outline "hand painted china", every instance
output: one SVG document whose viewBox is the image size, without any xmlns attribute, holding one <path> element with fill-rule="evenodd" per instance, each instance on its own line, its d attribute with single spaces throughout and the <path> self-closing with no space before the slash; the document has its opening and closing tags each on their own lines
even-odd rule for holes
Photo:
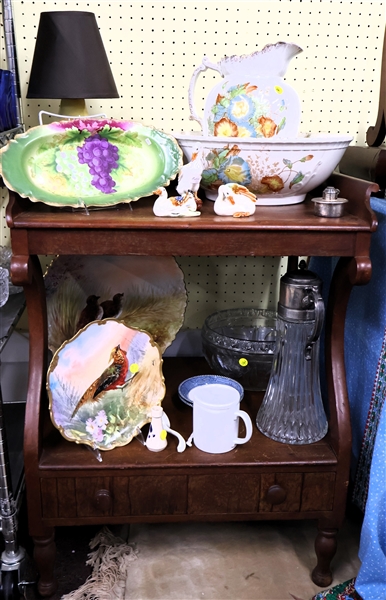
<svg viewBox="0 0 386 600">
<path fill-rule="evenodd" d="M 70 340 L 64 343 L 54 355 L 48 371 L 47 382 L 51 420 L 67 440 L 85 444 L 100 450 L 108 450 L 128 444 L 143 425 L 151 421 L 152 408 L 161 404 L 165 394 L 165 385 L 162 370 L 162 359 L 158 346 L 147 332 L 131 327 L 115 319 L 108 319 L 98 322 L 92 322 L 79 332 Z"/>
<path fill-rule="evenodd" d="M 270 138 L 276 136 L 282 138 L 295 137 L 298 133 L 301 115 L 301 109 L 299 97 L 293 88 L 283 80 L 291 59 L 303 50 L 294 43 L 280 42 L 266 45 L 262 50 L 249 55 L 224 57 L 217 63 L 211 62 L 206 55 L 193 73 L 189 88 L 189 105 L 192 119 L 200 123 L 204 136 Z M 210 92 L 206 100 L 203 119 L 198 115 L 194 103 L 195 89 L 198 75 L 209 69 L 217 71 L 223 78 Z"/>
<path fill-rule="evenodd" d="M 257 197 L 256 212 L 260 206 L 276 206 L 300 203 L 305 199 L 307 193 L 325 181 L 336 167 L 353 138 L 346 134 L 331 135 L 327 134 L 300 134 L 290 139 L 281 139 L 277 136 L 269 139 L 261 138 L 235 138 L 204 136 L 201 132 L 173 133 L 184 154 L 184 158 L 188 162 L 200 144 L 205 150 L 206 166 L 202 172 L 200 185 L 208 199 L 215 201 L 220 187 L 225 184 L 236 184 L 244 186 Z"/>
<path fill-rule="evenodd" d="M 75 208 L 94 207 L 106 207 L 152 195 L 157 188 L 168 185 L 176 176 L 182 166 L 182 153 L 176 141 L 173 137 L 154 128 L 132 121 L 86 118 L 78 118 L 35 127 L 22 134 L 18 135 L 0 150 L 0 172 L 8 188 L 33 201 L 40 201 L 57 207 L 68 206 Z"/>
</svg>

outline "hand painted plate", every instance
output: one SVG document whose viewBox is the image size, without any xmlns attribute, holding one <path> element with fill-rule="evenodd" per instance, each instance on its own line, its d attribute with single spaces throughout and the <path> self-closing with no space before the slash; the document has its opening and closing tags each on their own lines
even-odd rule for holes
<svg viewBox="0 0 386 600">
<path fill-rule="evenodd" d="M 104 318 L 118 318 L 130 327 L 135 327 L 149 332 L 163 353 L 173 340 L 183 323 L 187 300 L 187 295 L 182 271 L 173 257 L 127 256 L 63 256 L 54 259 L 45 276 L 48 320 L 48 342 L 50 350 L 54 352 L 64 343 L 90 322 Z"/>
<path fill-rule="evenodd" d="M 81 119 L 77 118 L 35 127 L 11 140 L 1 151 L 0 172 L 7 187 L 25 197 L 59 207 L 107 207 L 123 202 L 130 202 L 152 194 L 159 187 L 168 185 L 176 176 L 182 164 L 182 151 L 173 137 L 158 130 L 133 121 L 119 121 L 103 119 Z"/>
<path fill-rule="evenodd" d="M 151 421 L 151 406 L 160 405 L 165 393 L 165 386 L 162 371 L 162 361 L 159 349 L 148 333 L 134 328 L 130 328 L 115 319 L 109 319 L 104 321 L 89 324 L 74 337 L 63 345 L 54 356 L 48 371 L 47 386 L 50 403 L 51 420 L 67 440 L 89 445 L 95 449 L 106 450 L 129 443 L 143 425 Z"/>
</svg>

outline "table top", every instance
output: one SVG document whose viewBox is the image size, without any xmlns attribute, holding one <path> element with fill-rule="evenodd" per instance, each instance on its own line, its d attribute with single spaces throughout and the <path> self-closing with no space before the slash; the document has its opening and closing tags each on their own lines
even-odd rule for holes
<svg viewBox="0 0 386 600">
<path fill-rule="evenodd" d="M 80 209 L 52 207 L 40 202 L 32 202 L 10 191 L 10 197 L 15 206 L 8 211 L 7 218 L 8 225 L 15 228 L 42 229 L 52 228 L 77 229 L 111 229 L 134 229 L 205 230 L 261 230 L 291 230 L 295 231 L 312 230 L 346 231 L 368 229 L 372 219 L 369 199 L 372 191 L 376 191 L 377 186 L 351 177 L 335 174 L 327 183 L 339 183 L 342 189 L 339 197 L 348 197 L 349 201 L 342 217 L 338 218 L 319 217 L 314 214 L 314 203 L 310 200 L 322 192 L 317 188 L 305 201 L 297 204 L 278 206 L 259 206 L 258 201 L 254 215 L 246 218 L 220 217 L 214 213 L 212 200 L 204 200 L 200 217 L 183 218 L 155 217 L 152 210 L 156 198 L 152 196 L 128 203 L 122 203 L 106 209 Z M 366 195 L 366 202 L 362 201 Z"/>
<path fill-rule="evenodd" d="M 327 218 L 314 215 L 314 204 L 309 196 L 303 203 L 283 206 L 257 206 L 255 214 L 246 218 L 220 217 L 214 213 L 212 201 L 205 200 L 199 217 L 187 218 L 154 217 L 153 210 L 154 197 L 143 198 L 135 202 L 118 205 L 109 209 L 93 210 L 55 208 L 39 202 L 34 203 L 11 192 L 7 212 L 7 222 L 11 230 L 13 252 L 19 255 L 59 254 L 70 255 L 147 255 L 204 256 L 208 255 L 259 256 L 265 255 L 278 256 L 320 255 L 325 256 L 363 256 L 364 246 L 358 238 L 362 233 L 367 236 L 378 227 L 376 217 L 370 206 L 370 194 L 377 191 L 378 185 L 335 173 L 326 183 L 331 184 L 340 189 L 340 197 L 348 198 L 344 215 L 339 218 Z M 317 197 L 321 195 L 321 190 L 315 189 L 312 195 Z M 369 238 L 366 244 L 369 248 Z"/>
</svg>

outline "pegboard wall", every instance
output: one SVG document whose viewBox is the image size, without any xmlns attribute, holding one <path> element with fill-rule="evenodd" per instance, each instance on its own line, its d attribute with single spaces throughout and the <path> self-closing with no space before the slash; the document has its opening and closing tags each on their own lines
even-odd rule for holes
<svg viewBox="0 0 386 600">
<path fill-rule="evenodd" d="M 119 99 L 88 101 L 89 114 L 104 112 L 110 118 L 141 121 L 170 133 L 197 130 L 199 125 L 189 119 L 188 88 L 192 73 L 206 55 L 215 63 L 225 55 L 248 54 L 278 40 L 296 42 L 304 51 L 291 61 L 285 78 L 296 90 L 302 102 L 301 131 L 306 132 L 348 133 L 354 136 L 353 144 L 364 144 L 367 127 L 375 124 L 378 108 L 381 60 L 386 11 L 384 1 L 313 0 L 227 1 L 220 0 L 140 1 L 47 1 L 13 0 L 13 13 L 21 92 L 22 115 L 26 128 L 37 125 L 39 109 L 58 113 L 59 101 L 25 99 L 40 13 L 51 10 L 83 10 L 95 13 L 120 95 Z M 194 325 L 213 310 L 247 303 L 269 308 L 276 306 L 277 280 L 283 269 L 283 260 L 267 258 L 240 259 L 180 258 L 189 291 L 188 322 Z M 196 89 L 196 104 L 198 111 L 203 110 L 205 98 L 220 76 L 212 70 L 200 75 Z M 10 243 L 4 216 L 6 196 L 2 193 L 0 245 Z M 1 65 L 5 69 L 4 39 L 2 36 Z"/>
</svg>

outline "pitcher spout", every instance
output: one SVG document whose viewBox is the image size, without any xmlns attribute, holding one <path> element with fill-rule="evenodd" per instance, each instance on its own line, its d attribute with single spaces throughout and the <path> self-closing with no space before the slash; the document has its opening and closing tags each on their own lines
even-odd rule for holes
<svg viewBox="0 0 386 600">
<path fill-rule="evenodd" d="M 253 73 L 262 75 L 284 77 L 287 71 L 290 62 L 292 58 L 303 51 L 301 47 L 293 43 L 282 42 L 278 42 L 274 44 L 267 44 L 262 50 L 258 50 L 248 55 L 223 57 L 218 64 L 222 75 L 226 76 L 241 70 L 246 73 Z"/>
</svg>

